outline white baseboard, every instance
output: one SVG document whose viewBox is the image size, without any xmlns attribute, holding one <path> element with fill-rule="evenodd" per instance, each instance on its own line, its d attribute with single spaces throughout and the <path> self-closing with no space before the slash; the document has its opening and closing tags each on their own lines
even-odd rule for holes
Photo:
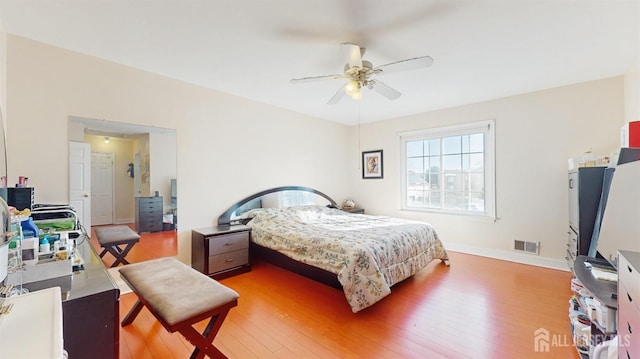
<svg viewBox="0 0 640 359">
<path fill-rule="evenodd" d="M 447 250 L 469 254 L 476 255 L 530 265 L 559 270 L 565 271 L 569 271 L 569 269 L 566 261 L 557 259 L 509 251 L 479 247 L 464 244 L 452 243 L 444 243 Z"/>
<path fill-rule="evenodd" d="M 117 225 L 133 223 L 136 221 L 132 218 L 128 219 L 116 219 L 114 222 L 114 224 L 119 224 Z"/>
</svg>

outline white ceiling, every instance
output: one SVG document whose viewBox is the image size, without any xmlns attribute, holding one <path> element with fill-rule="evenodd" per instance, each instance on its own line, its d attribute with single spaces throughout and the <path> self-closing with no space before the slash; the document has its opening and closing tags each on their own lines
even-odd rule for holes
<svg viewBox="0 0 640 359">
<path fill-rule="evenodd" d="M 640 8 L 638 0 L 551 0 L 529 1 L 518 0 L 434 1 L 412 0 L 112 0 L 0 0 L 0 18 L 7 32 L 126 65 L 321 118 L 347 124 L 363 123 L 624 74 L 639 57 Z M 431 68 L 386 75 L 383 82 L 403 93 L 399 99 L 390 101 L 375 92 L 365 91 L 363 100 L 356 102 L 346 96 L 336 105 L 325 104 L 342 84 L 341 80 L 292 85 L 290 78 L 341 73 L 345 62 L 339 43 L 349 41 L 367 47 L 364 58 L 378 65 L 427 54 L 435 59 Z"/>
</svg>

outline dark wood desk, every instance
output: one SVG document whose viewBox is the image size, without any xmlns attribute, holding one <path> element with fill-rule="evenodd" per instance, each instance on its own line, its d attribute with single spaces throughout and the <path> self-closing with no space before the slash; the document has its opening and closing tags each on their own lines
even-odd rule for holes
<svg viewBox="0 0 640 359">
<path fill-rule="evenodd" d="M 75 272 L 71 275 L 22 285 L 31 291 L 57 286 L 61 287 L 62 295 L 64 349 L 68 352 L 69 358 L 113 359 L 119 357 L 119 300 L 120 292 L 116 284 L 108 273 L 106 268 L 87 239 L 83 240 L 79 237 L 76 251 L 84 261 L 84 269 Z"/>
</svg>

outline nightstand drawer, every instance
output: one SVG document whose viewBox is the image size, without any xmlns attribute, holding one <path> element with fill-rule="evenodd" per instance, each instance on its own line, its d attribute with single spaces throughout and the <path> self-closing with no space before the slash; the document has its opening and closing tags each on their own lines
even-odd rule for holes
<svg viewBox="0 0 640 359">
<path fill-rule="evenodd" d="M 243 231 L 241 232 L 231 233 L 223 235 L 214 236 L 209 238 L 209 256 L 213 255 L 248 248 L 249 246 L 249 231 Z"/>
<path fill-rule="evenodd" d="M 247 248 L 239 250 L 223 253 L 224 254 L 214 255 L 209 257 L 209 269 L 210 273 L 214 273 L 241 266 L 249 264 L 249 253 Z"/>
</svg>

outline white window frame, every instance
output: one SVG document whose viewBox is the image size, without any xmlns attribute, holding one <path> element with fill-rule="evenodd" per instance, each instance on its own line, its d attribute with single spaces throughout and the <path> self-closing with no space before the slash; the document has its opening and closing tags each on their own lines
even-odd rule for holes
<svg viewBox="0 0 640 359">
<path fill-rule="evenodd" d="M 462 215 L 481 216 L 496 219 L 496 201 L 495 178 L 495 120 L 487 120 L 464 124 L 449 126 L 399 133 L 399 143 L 402 163 L 400 176 L 401 182 L 400 186 L 401 190 L 401 209 L 409 211 L 429 212 Z M 469 134 L 475 134 L 480 132 L 484 133 L 484 197 L 485 201 L 484 206 L 484 211 L 457 210 L 441 208 L 431 208 L 414 206 L 410 206 L 407 202 L 407 158 L 406 143 L 411 141 L 440 138 L 451 136 Z"/>
</svg>

